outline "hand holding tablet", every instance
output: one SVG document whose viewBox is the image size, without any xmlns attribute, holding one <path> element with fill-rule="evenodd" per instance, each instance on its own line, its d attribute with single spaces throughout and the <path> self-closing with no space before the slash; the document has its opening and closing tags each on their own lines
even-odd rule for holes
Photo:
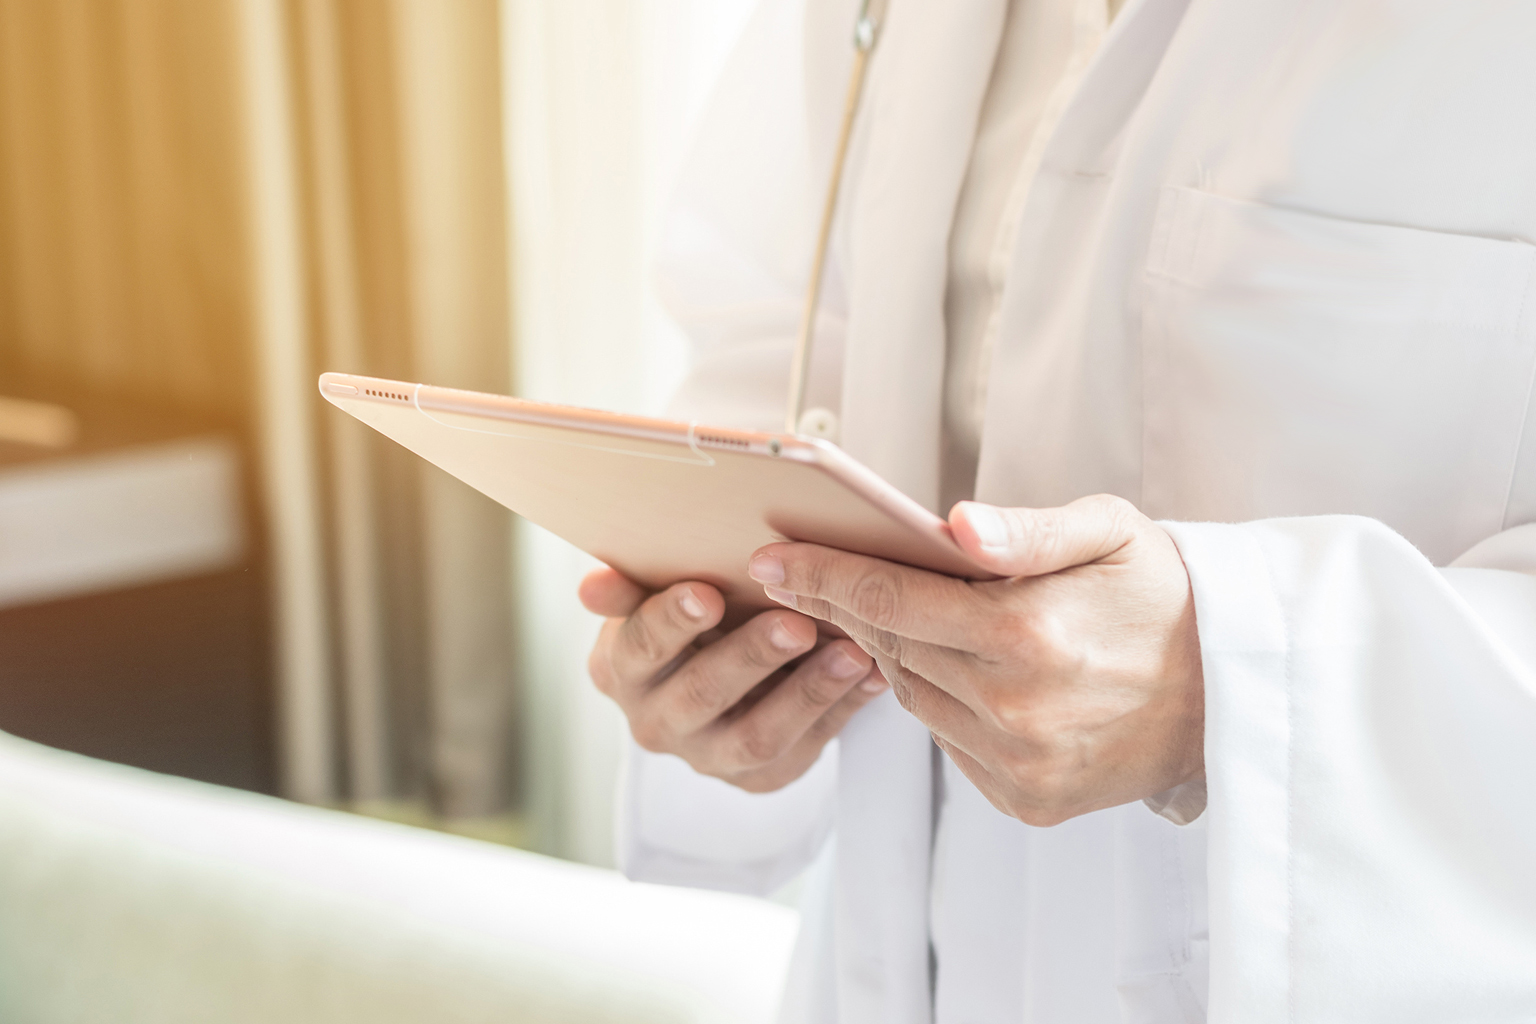
<svg viewBox="0 0 1536 1024">
<path fill-rule="evenodd" d="M 680 756 L 695 769 L 756 793 L 777 789 L 803 774 L 852 715 L 887 687 L 869 656 L 850 640 L 820 637 L 815 620 L 774 604 L 747 574 L 748 559 L 759 547 L 782 539 L 811 542 L 961 577 L 993 578 L 962 554 L 946 524 L 826 441 L 631 417 L 409 383 L 330 373 L 319 379 L 324 398 L 494 499 L 606 563 L 581 586 L 584 605 L 608 620 L 589 663 L 595 684 L 621 706 L 641 747 Z"/>
</svg>

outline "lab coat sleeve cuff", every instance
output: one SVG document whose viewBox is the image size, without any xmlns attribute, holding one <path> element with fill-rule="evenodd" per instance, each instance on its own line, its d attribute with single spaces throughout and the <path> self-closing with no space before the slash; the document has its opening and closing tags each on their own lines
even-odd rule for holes
<svg viewBox="0 0 1536 1024">
<path fill-rule="evenodd" d="M 1287 622 L 1266 550 L 1259 536 L 1247 526 L 1204 523 L 1163 523 L 1179 548 L 1189 573 L 1195 603 L 1205 685 L 1205 753 L 1208 820 L 1208 879 L 1214 916 L 1241 923 L 1239 941 L 1245 961 L 1283 965 L 1289 962 L 1288 843 L 1285 827 L 1290 807 L 1290 724 Z"/>
<path fill-rule="evenodd" d="M 1238 524 L 1166 524 L 1190 572 L 1204 665 L 1211 1019 L 1277 1024 L 1294 1016 L 1298 1006 L 1335 1008 L 1337 1020 L 1493 1019 L 1529 995 L 1536 936 L 1529 867 L 1536 850 L 1528 809 L 1536 792 L 1536 683 L 1524 645 L 1535 600 L 1528 576 L 1485 568 L 1438 570 L 1415 548 L 1380 522 L 1356 516 L 1315 516 Z"/>
<path fill-rule="evenodd" d="M 719 780 L 699 774 L 679 758 L 645 752 L 630 740 L 620 785 L 617 828 L 619 866 L 633 880 L 768 896 L 808 867 L 828 838 L 832 824 L 837 758 L 835 740 L 806 774 L 776 792 L 750 794 Z"/>
<path fill-rule="evenodd" d="M 1162 523 L 1179 548 L 1189 574 L 1195 603 L 1205 685 L 1206 728 L 1205 737 L 1206 777 L 1149 798 L 1148 807 L 1179 825 L 1194 821 L 1209 806 L 1240 799 L 1283 813 L 1287 799 L 1285 772 L 1288 758 L 1284 677 L 1287 642 L 1284 612 L 1274 587 L 1265 551 L 1256 537 L 1245 526 L 1207 523 Z"/>
<path fill-rule="evenodd" d="M 1222 652 L 1233 644 L 1246 649 L 1253 643 L 1255 580 L 1268 587 L 1268 572 L 1261 549 L 1240 527 L 1205 523 L 1162 523 L 1180 549 L 1190 576 L 1196 604 L 1203 663 L 1206 667 L 1207 711 L 1208 717 L 1212 678 L 1222 682 L 1232 669 Z M 1203 776 L 1144 799 L 1145 807 L 1176 825 L 1185 826 L 1202 817 L 1209 802 L 1208 782 Z M 1278 602 L 1256 602 L 1274 617 L 1266 624 L 1272 628 L 1282 624 Z"/>
</svg>

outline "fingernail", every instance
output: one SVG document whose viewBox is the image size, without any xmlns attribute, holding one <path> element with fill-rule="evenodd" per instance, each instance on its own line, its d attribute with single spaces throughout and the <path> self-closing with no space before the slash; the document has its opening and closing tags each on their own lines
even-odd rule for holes
<svg viewBox="0 0 1536 1024">
<path fill-rule="evenodd" d="M 863 692 L 869 694 L 877 694 L 883 691 L 887 688 L 887 684 L 882 678 L 870 678 L 859 684 L 859 689 Z"/>
<path fill-rule="evenodd" d="M 777 622 L 771 629 L 769 639 L 771 644 L 777 649 L 784 652 L 796 651 L 804 646 L 803 641 L 787 628 L 783 622 Z"/>
<path fill-rule="evenodd" d="M 828 671 L 835 679 L 845 680 L 864 673 L 868 670 L 868 666 L 860 662 L 845 650 L 837 650 L 829 660 Z"/>
<path fill-rule="evenodd" d="M 785 572 L 783 564 L 780 559 L 770 555 L 760 555 L 750 561 L 748 569 L 750 578 L 757 582 L 765 584 L 778 584 L 783 582 L 785 578 Z"/>
<path fill-rule="evenodd" d="M 684 590 L 681 595 L 679 603 L 682 610 L 689 619 L 700 620 L 706 616 L 706 609 L 702 602 L 689 590 Z"/>
<path fill-rule="evenodd" d="M 764 590 L 766 595 L 772 600 L 792 609 L 798 609 L 796 596 L 792 593 L 777 587 L 765 586 Z"/>
<path fill-rule="evenodd" d="M 988 505 L 973 503 L 966 507 L 966 517 L 982 548 L 997 550 L 1006 548 L 1009 543 L 1009 531 L 1006 523 L 1000 513 L 994 508 Z"/>
</svg>

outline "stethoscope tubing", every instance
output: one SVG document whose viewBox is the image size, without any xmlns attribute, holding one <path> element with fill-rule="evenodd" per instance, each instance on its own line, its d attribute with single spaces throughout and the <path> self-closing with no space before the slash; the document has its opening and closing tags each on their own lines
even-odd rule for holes
<svg viewBox="0 0 1536 1024">
<path fill-rule="evenodd" d="M 786 433 L 799 434 L 809 378 L 811 357 L 825 271 L 847 157 L 862 97 L 868 66 L 878 38 L 888 0 L 863 0 L 854 29 L 855 57 L 846 96 L 843 117 L 818 233 L 802 315 L 792 357 L 785 427 Z"/>
</svg>

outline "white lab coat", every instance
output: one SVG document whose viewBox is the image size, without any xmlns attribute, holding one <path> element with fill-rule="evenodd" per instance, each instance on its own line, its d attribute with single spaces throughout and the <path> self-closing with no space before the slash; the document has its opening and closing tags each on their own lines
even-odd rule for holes
<svg viewBox="0 0 1536 1024">
<path fill-rule="evenodd" d="M 1117 492 L 1169 526 L 1193 578 L 1207 689 L 1208 813 L 1183 830 L 1132 804 L 1043 831 L 1011 821 L 951 788 L 942 812 L 968 815 L 935 852 L 935 776 L 927 731 L 886 695 L 864 710 L 811 773 L 780 793 L 749 797 L 669 759 L 631 750 L 621 803 L 621 860 L 635 878 L 765 893 L 803 870 L 835 834 L 836 880 L 809 914 L 789 1014 L 819 1024 L 1027 1021 L 1419 1022 L 1536 1020 L 1536 524 L 1536 5 L 1515 0 L 1130 0 L 1046 140 L 1020 225 L 990 369 L 977 498 L 1002 505 L 1053 506 L 1093 492 Z M 1003 0 L 893 0 L 853 147 L 810 400 L 840 410 L 844 447 L 919 500 L 936 502 L 947 234 L 1002 20 Z M 696 342 L 697 361 L 676 408 L 702 421 L 777 428 L 800 295 L 841 102 L 854 0 L 765 0 L 725 75 L 680 188 L 661 263 L 663 293 Z"/>
</svg>

